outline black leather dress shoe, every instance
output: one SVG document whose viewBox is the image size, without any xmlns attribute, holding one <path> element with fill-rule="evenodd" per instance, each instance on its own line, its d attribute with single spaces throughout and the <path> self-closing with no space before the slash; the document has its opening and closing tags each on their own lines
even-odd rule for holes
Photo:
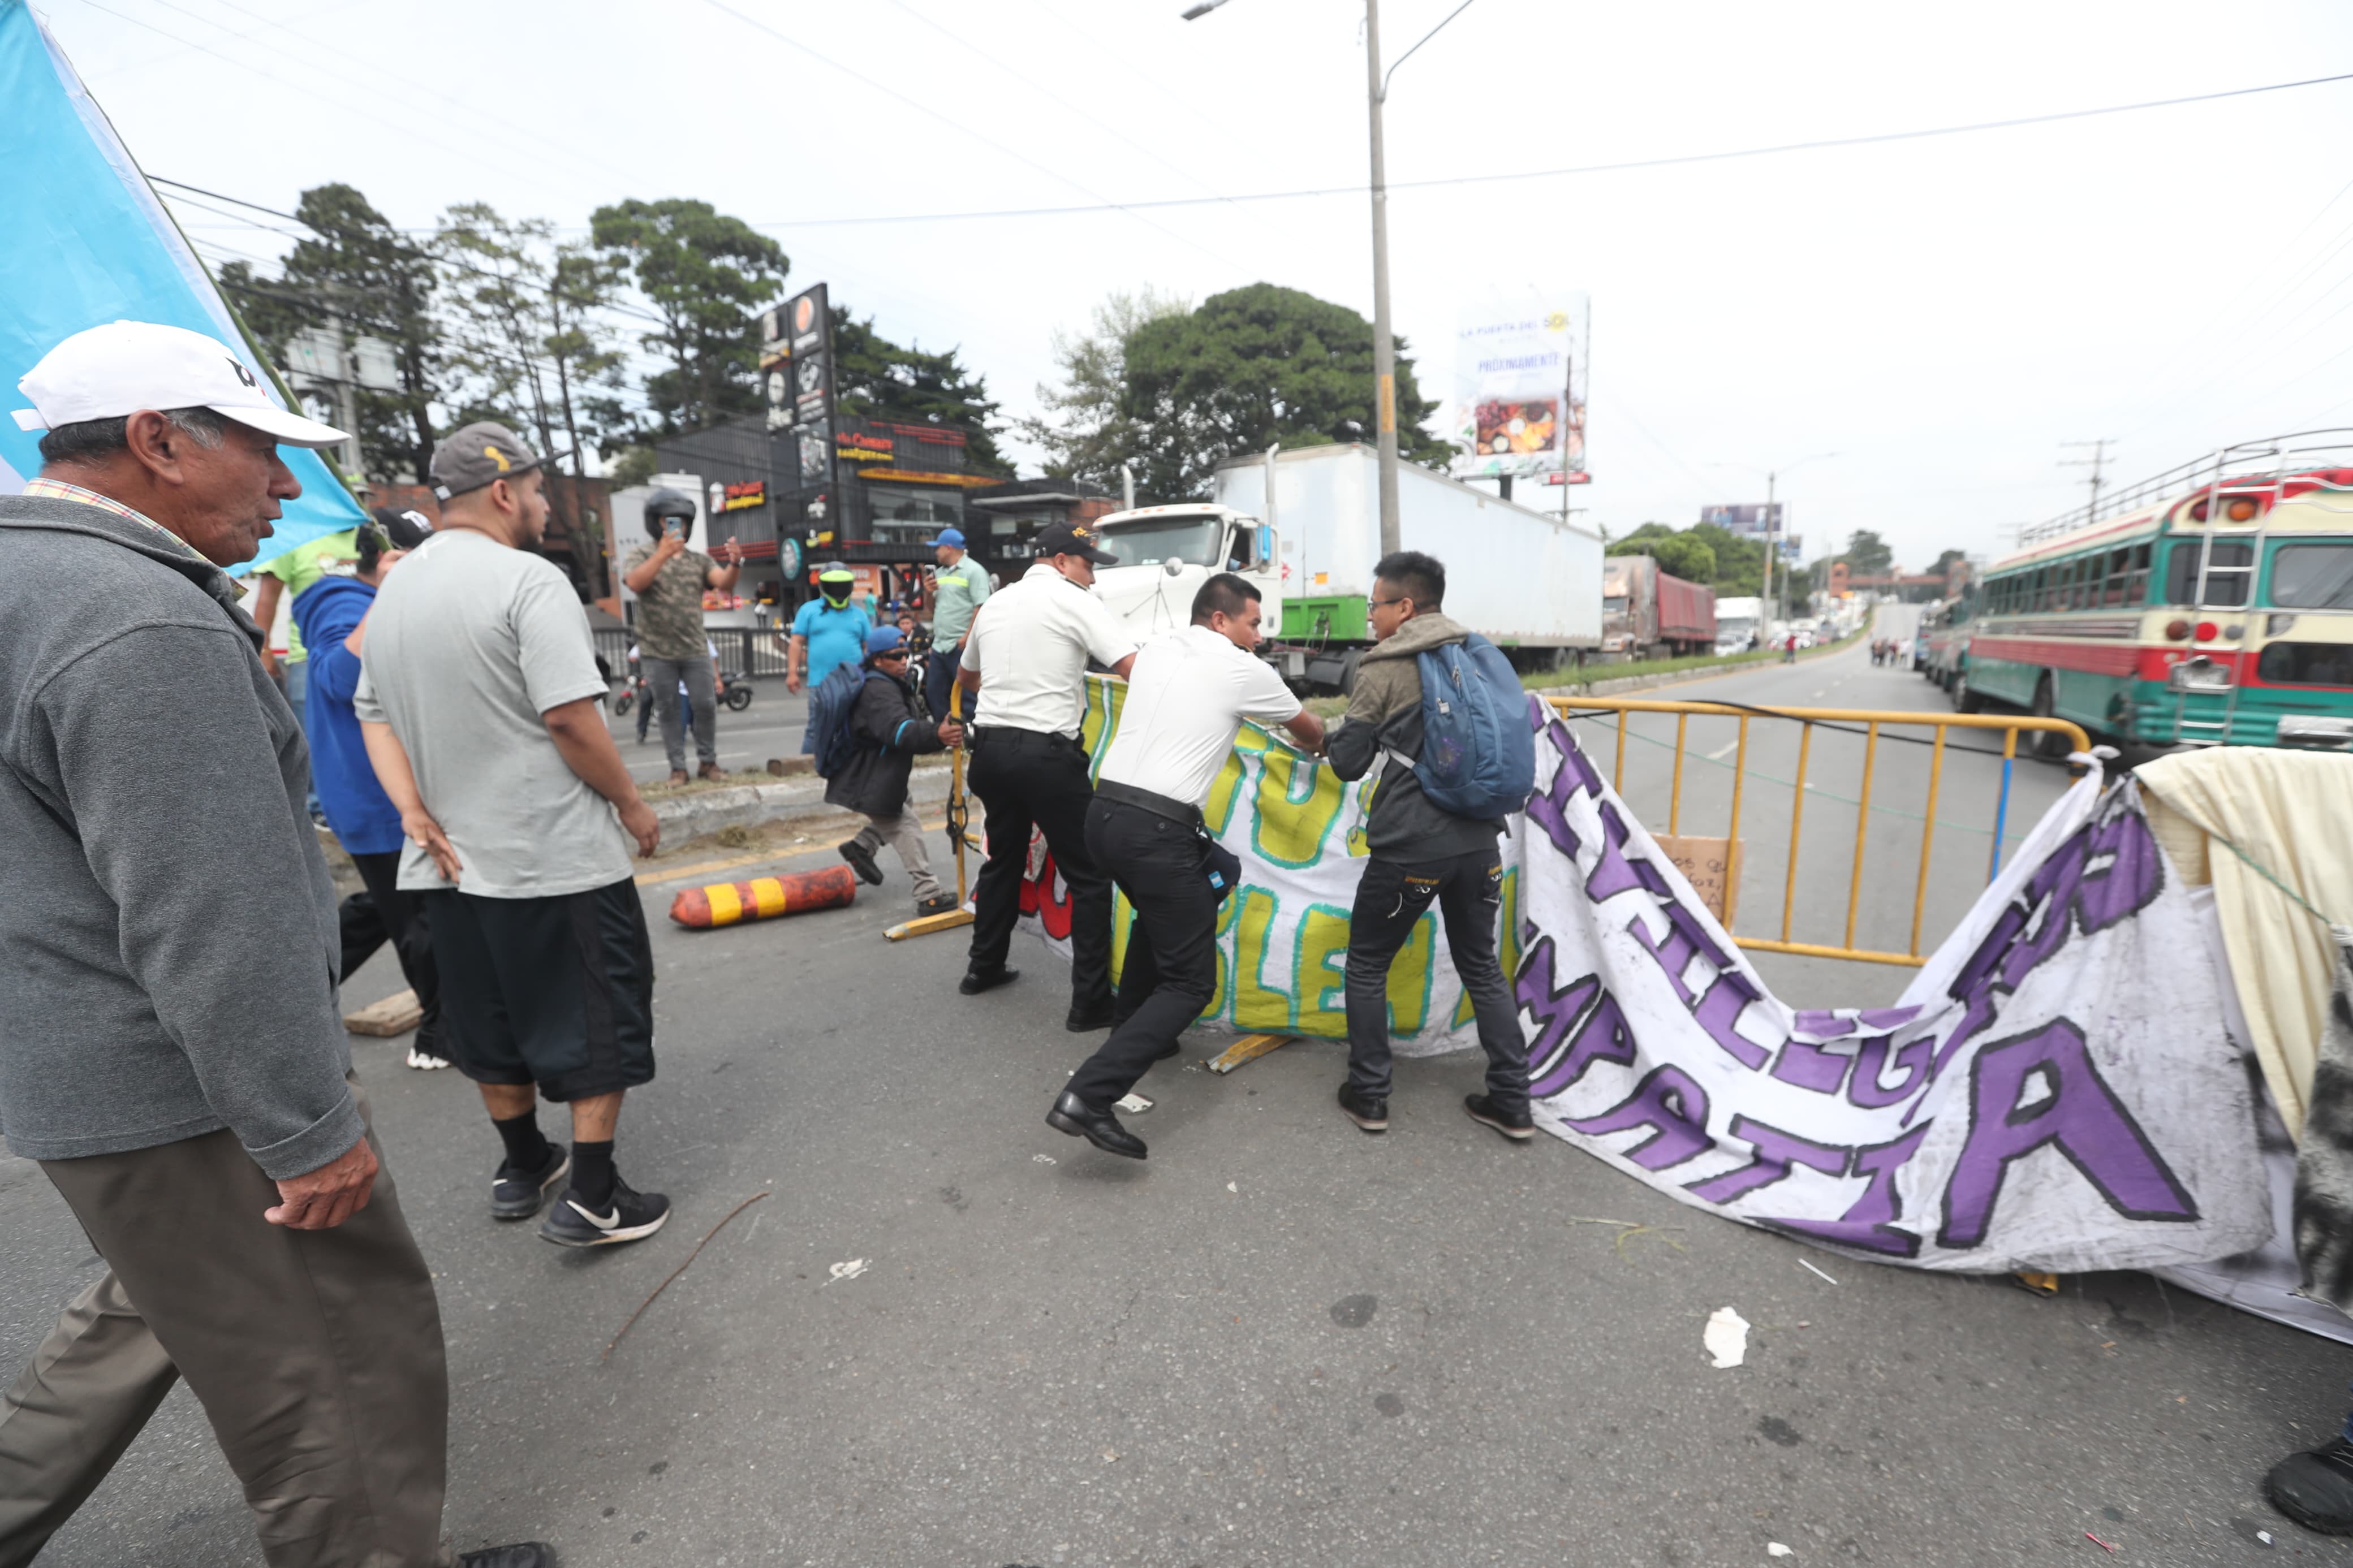
<svg viewBox="0 0 2353 1568">
<path fill-rule="evenodd" d="M 1001 966 L 990 971 L 968 971 L 959 982 L 958 990 L 964 995 L 975 995 L 1011 983 L 1018 978 L 1019 971 L 1014 968 Z"/>
<path fill-rule="evenodd" d="M 1104 1152 L 1138 1160 L 1146 1159 L 1146 1146 L 1143 1141 L 1126 1130 L 1110 1111 L 1095 1110 L 1067 1090 L 1060 1095 L 1046 1119 L 1049 1125 L 1067 1134 L 1083 1138 Z"/>
<path fill-rule="evenodd" d="M 1066 1016 L 1066 1029 L 1071 1032 L 1091 1032 L 1114 1026 L 1114 1003 L 1107 1001 L 1091 1007 L 1074 1004 Z"/>
<path fill-rule="evenodd" d="M 459 1559 L 461 1568 L 554 1568 L 557 1560 L 552 1547 L 543 1542 L 522 1542 L 480 1549 L 461 1553 Z"/>
<path fill-rule="evenodd" d="M 1164 1060 L 1176 1057 L 1180 1053 L 1182 1047 L 1181 1040 L 1172 1042 L 1155 1055 L 1154 1061 Z"/>
</svg>

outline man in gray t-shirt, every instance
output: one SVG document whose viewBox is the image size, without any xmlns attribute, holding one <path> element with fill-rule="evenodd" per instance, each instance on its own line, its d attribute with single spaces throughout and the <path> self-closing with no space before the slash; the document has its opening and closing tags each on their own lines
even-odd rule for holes
<svg viewBox="0 0 2353 1568">
<path fill-rule="evenodd" d="M 614 1166 L 613 1136 L 626 1090 L 653 1079 L 652 957 L 643 908 L 630 873 L 630 848 L 651 855 L 659 826 L 629 777 L 603 719 L 604 683 L 580 603 L 559 570 L 526 547 L 537 543 L 548 512 L 538 458 L 506 427 L 484 421 L 460 428 L 436 448 L 430 470 L 443 510 L 438 530 L 388 581 L 350 643 L 364 661 L 354 703 L 373 764 L 408 835 L 398 886 L 423 894 L 441 979 L 444 1030 L 456 1064 L 478 1086 L 505 1149 L 491 1186 L 495 1217 L 528 1219 L 570 1178 L 539 1233 L 562 1246 L 590 1247 L 642 1239 L 667 1221 L 668 1199 L 629 1189 Z M 538 1128 L 539 1097 L 571 1105 L 574 1143 L 568 1154 Z"/>
</svg>

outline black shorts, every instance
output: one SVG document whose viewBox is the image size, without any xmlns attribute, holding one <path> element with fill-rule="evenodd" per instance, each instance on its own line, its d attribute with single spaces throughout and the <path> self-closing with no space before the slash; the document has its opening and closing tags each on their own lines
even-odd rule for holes
<svg viewBox="0 0 2353 1568">
<path fill-rule="evenodd" d="M 464 1076 L 480 1084 L 536 1085 L 546 1100 L 561 1102 L 626 1089 L 653 1079 L 653 964 L 649 931 L 636 884 L 628 879 L 570 895 L 511 899 L 441 890 L 427 893 L 435 957 L 439 967 L 443 1041 Z"/>
</svg>

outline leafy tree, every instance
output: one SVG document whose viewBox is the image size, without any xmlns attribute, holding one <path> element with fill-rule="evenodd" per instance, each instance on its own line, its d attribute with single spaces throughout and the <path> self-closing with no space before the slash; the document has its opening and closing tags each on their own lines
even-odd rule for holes
<svg viewBox="0 0 2353 1568">
<path fill-rule="evenodd" d="M 1649 555 L 1658 561 L 1661 569 L 1670 574 L 1694 583 L 1713 584 L 1716 571 L 1716 555 L 1712 546 L 1684 532 L 1678 532 L 1652 523 L 1606 548 L 1609 556 Z"/>
<path fill-rule="evenodd" d="M 647 378 L 645 391 L 655 436 L 703 428 L 762 406 L 756 385 L 757 311 L 776 297 L 790 263 L 779 246 L 744 223 L 697 200 L 670 198 L 650 203 L 633 199 L 596 209 L 590 216 L 593 245 L 617 268 L 626 268 L 642 297 L 662 319 L 659 329 L 643 335 L 641 342 L 669 361 L 670 368 Z"/>
<path fill-rule="evenodd" d="M 1300 291 L 1261 282 L 1210 297 L 1194 311 L 1145 321 L 1128 335 L 1118 414 L 1140 433 L 1141 487 L 1156 496 L 1174 499 L 1206 495 L 1217 463 L 1279 440 L 1287 446 L 1376 441 L 1374 339 L 1369 322 L 1354 311 Z M 1440 467 L 1451 451 L 1421 427 L 1438 405 L 1420 397 L 1402 338 L 1398 340 L 1395 401 L 1401 454 L 1411 460 Z"/>
<path fill-rule="evenodd" d="M 1847 552 L 1840 559 L 1845 560 L 1851 575 L 1876 576 L 1885 574 L 1892 567 L 1894 559 L 1892 549 L 1876 531 L 1858 529 L 1851 537 Z"/>
<path fill-rule="evenodd" d="M 218 279 L 259 337 L 281 359 L 294 336 L 313 326 L 340 335 L 339 352 L 347 362 L 353 340 L 364 334 L 385 340 L 391 347 L 399 389 L 355 391 L 363 462 L 369 472 L 427 472 L 435 438 L 427 405 L 438 396 L 443 349 L 441 324 L 432 307 L 437 278 L 430 254 L 408 241 L 358 190 L 345 184 L 329 184 L 302 192 L 294 215 L 311 233 L 295 242 L 276 279 L 263 278 L 246 261 L 225 264 Z"/>
<path fill-rule="evenodd" d="M 1948 576 L 1955 564 L 1966 561 L 1966 552 L 1960 550 L 1948 548 L 1941 552 L 1928 571 L 1929 575 Z"/>
<path fill-rule="evenodd" d="M 875 331 L 872 321 L 855 321 L 844 306 L 832 309 L 836 403 L 841 413 L 853 417 L 887 420 L 960 430 L 966 437 L 966 459 L 975 471 L 1009 476 L 1011 469 L 996 447 L 997 403 L 988 397 L 984 377 L 973 374 L 960 362 L 955 349 L 934 354 L 896 343 Z"/>
<path fill-rule="evenodd" d="M 1123 464 L 1142 462 L 1143 431 L 1119 412 L 1125 380 L 1128 341 L 1138 329 L 1152 321 L 1191 313 L 1190 300 L 1158 294 L 1148 287 L 1139 293 L 1114 292 L 1094 307 L 1090 331 L 1074 337 L 1057 330 L 1052 338 L 1053 354 L 1064 378 L 1060 387 L 1039 385 L 1036 394 L 1048 416 L 1020 419 L 1016 427 L 1044 451 L 1043 470 L 1049 475 L 1079 479 L 1116 489 Z"/>
</svg>

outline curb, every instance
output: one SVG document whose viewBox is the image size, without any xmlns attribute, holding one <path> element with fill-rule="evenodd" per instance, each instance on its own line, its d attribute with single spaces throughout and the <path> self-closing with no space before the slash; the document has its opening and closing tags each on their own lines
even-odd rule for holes
<svg viewBox="0 0 2353 1568">
<path fill-rule="evenodd" d="M 1603 679 L 1587 683 L 1530 689 L 1532 694 L 1544 697 L 1606 696 L 1787 667 L 1778 660 L 1753 659 L 1727 668 L 1696 667 L 1689 669 L 1646 676 Z M 1798 662 L 1801 663 L 1840 653 L 1853 646 L 1861 634 L 1839 642 L 1800 651 Z"/>
<path fill-rule="evenodd" d="M 661 801 L 653 805 L 666 839 L 683 839 L 714 833 L 729 826 L 746 826 L 837 813 L 842 809 L 824 803 L 827 781 L 811 775 L 767 784 L 740 786 Z M 952 775 L 947 768 L 918 766 L 910 780 L 910 803 L 933 805 L 946 800 Z"/>
</svg>

